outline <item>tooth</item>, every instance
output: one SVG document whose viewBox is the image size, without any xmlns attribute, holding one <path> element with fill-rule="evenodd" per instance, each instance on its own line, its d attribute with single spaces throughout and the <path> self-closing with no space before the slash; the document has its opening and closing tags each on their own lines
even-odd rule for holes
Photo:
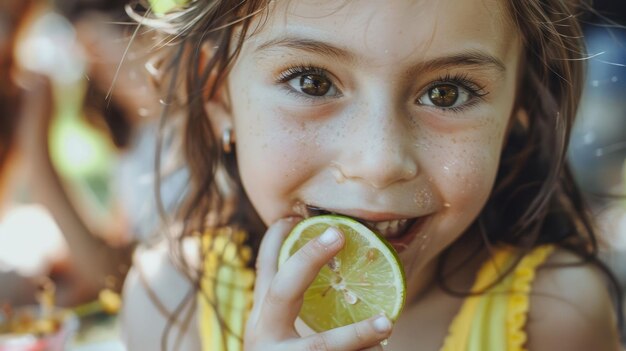
<svg viewBox="0 0 626 351">
<path fill-rule="evenodd" d="M 383 221 L 385 222 L 380 222 L 376 224 L 376 228 L 382 232 L 387 230 L 389 226 L 389 222 L 387 221 Z"/>
<path fill-rule="evenodd" d="M 398 229 L 398 227 L 399 221 L 395 220 L 396 221 L 392 221 L 389 225 L 389 230 L 390 234 L 394 234 L 397 233 Z"/>
</svg>

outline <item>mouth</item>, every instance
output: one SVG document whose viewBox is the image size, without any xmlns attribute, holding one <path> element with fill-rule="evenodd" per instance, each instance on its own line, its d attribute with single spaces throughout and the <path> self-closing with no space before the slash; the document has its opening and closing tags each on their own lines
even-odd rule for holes
<svg viewBox="0 0 626 351">
<path fill-rule="evenodd" d="M 308 205 L 303 204 L 294 208 L 302 217 L 306 218 L 314 216 L 331 214 L 336 215 L 346 216 L 358 221 L 380 235 L 399 253 L 405 250 L 417 234 L 430 215 L 410 218 L 396 218 L 392 215 L 371 214 L 363 212 L 357 213 L 343 213 Z"/>
</svg>

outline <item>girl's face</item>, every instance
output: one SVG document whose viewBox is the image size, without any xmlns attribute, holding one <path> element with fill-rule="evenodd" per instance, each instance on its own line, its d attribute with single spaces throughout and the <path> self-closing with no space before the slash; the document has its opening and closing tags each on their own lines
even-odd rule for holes
<svg viewBox="0 0 626 351">
<path fill-rule="evenodd" d="M 273 1 L 266 23 L 259 19 L 260 28 L 245 43 L 240 56 L 229 76 L 226 92 L 237 143 L 238 164 L 244 187 L 253 205 L 267 225 L 282 217 L 327 212 L 343 214 L 359 219 L 378 229 L 398 251 L 407 271 L 410 293 L 418 288 L 426 275 L 424 270 L 442 250 L 461 235 L 478 215 L 492 190 L 505 135 L 513 112 L 521 44 L 501 0 L 378 1 L 296 1 Z"/>
</svg>

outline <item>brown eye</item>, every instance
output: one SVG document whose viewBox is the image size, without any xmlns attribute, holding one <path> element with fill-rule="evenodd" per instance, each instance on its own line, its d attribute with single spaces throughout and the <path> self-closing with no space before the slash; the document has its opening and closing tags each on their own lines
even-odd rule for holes
<svg viewBox="0 0 626 351">
<path fill-rule="evenodd" d="M 418 104 L 428 106 L 436 107 L 442 109 L 450 109 L 460 107 L 472 99 L 472 92 L 468 91 L 468 89 L 461 87 L 455 84 L 443 83 L 438 83 L 427 90 L 417 101 Z"/>
<path fill-rule="evenodd" d="M 459 92 L 457 87 L 453 85 L 447 84 L 443 84 L 434 87 L 428 90 L 428 94 L 430 102 L 434 105 L 440 107 L 450 107 L 454 105 L 457 101 L 459 96 Z"/>
<path fill-rule="evenodd" d="M 323 96 L 327 94 L 331 88 L 333 84 L 325 77 L 320 75 L 314 74 L 305 74 L 300 77 L 300 88 L 302 92 L 308 95 L 315 96 Z"/>
</svg>

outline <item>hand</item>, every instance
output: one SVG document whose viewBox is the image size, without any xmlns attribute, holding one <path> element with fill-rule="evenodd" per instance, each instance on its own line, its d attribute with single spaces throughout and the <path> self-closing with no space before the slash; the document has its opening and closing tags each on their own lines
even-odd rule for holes
<svg viewBox="0 0 626 351">
<path fill-rule="evenodd" d="M 336 228 L 330 228 L 318 238 L 313 239 L 287 260 L 281 268 L 277 270 L 277 258 L 283 240 L 296 223 L 296 219 L 283 219 L 272 225 L 268 230 L 261 245 L 257 262 L 257 275 L 254 294 L 254 304 L 246 328 L 244 340 L 244 350 L 249 351 L 311 350 L 322 351 L 383 350 L 379 343 L 390 336 L 392 324 L 386 316 L 375 316 L 369 319 L 349 325 L 302 338 L 297 332 L 294 325 L 303 302 L 303 296 L 305 291 L 325 264 L 340 251 L 344 244 L 344 236 Z"/>
</svg>

